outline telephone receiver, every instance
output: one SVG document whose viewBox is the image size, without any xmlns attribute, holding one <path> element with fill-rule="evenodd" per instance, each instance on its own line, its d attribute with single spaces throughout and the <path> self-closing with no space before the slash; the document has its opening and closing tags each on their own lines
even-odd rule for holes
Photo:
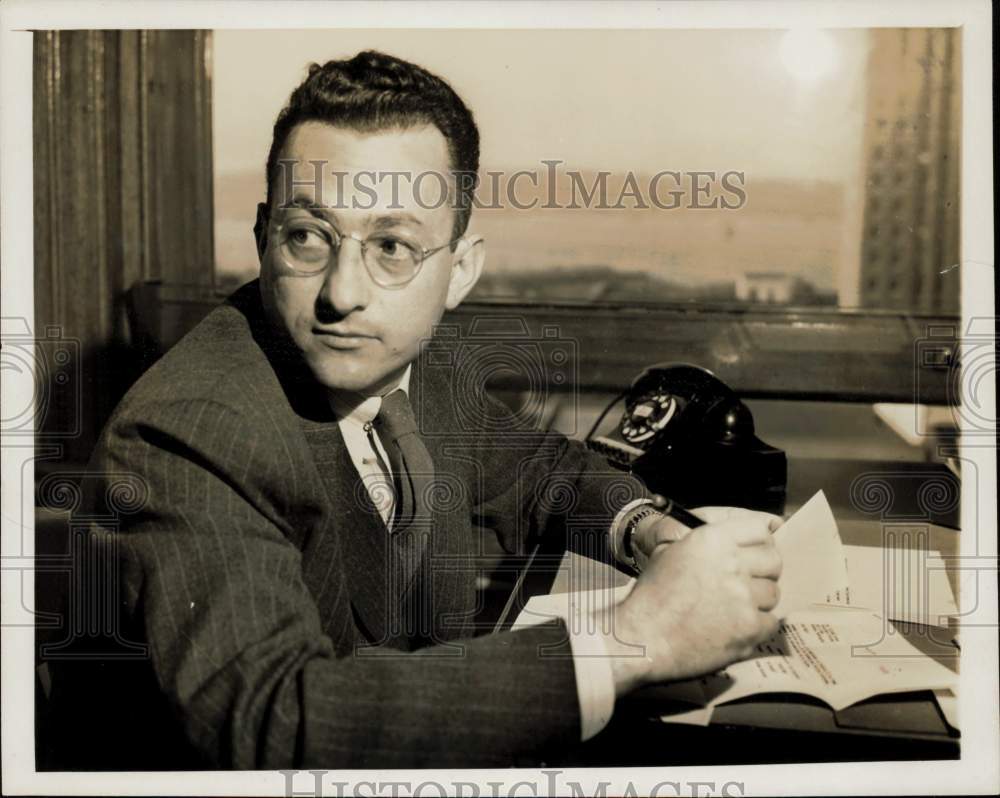
<svg viewBox="0 0 1000 798">
<path fill-rule="evenodd" d="M 647 451 L 653 446 L 666 447 L 693 440 L 713 441 L 733 444 L 739 437 L 754 436 L 754 424 L 751 412 L 732 390 L 709 371 L 693 364 L 658 364 L 645 369 L 633 382 L 626 398 L 626 409 L 619 427 L 622 438 L 629 443 Z"/>
<path fill-rule="evenodd" d="M 625 410 L 614 432 L 588 440 L 589 447 L 605 455 L 613 465 L 630 471 L 644 481 L 649 489 L 685 505 L 698 506 L 711 504 L 747 507 L 779 513 L 783 511 L 788 469 L 784 452 L 758 439 L 751 411 L 731 388 L 708 370 L 690 363 L 661 363 L 646 368 L 633 381 L 625 396 Z"/>
</svg>

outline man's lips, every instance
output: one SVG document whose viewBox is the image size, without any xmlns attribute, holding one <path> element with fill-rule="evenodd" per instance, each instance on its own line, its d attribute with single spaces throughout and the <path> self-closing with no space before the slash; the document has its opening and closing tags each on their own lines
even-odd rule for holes
<svg viewBox="0 0 1000 798">
<path fill-rule="evenodd" d="M 375 336 L 348 329 L 314 327 L 312 331 L 314 335 L 322 341 L 325 345 L 335 349 L 352 349 L 363 345 L 368 341 L 375 340 Z"/>
</svg>

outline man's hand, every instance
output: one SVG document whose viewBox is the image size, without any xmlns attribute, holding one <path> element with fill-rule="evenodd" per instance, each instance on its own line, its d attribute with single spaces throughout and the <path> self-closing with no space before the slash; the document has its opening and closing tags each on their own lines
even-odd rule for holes
<svg viewBox="0 0 1000 798">
<path fill-rule="evenodd" d="M 662 515 L 652 515 L 639 521 L 633 540 L 633 550 L 640 570 L 644 570 L 650 556 L 659 545 L 666 543 L 674 543 L 687 536 L 691 531 L 688 527 L 675 519 Z M 736 507 L 721 506 L 719 507 L 703 507 L 692 510 L 692 513 L 700 518 L 708 524 L 713 524 L 735 519 L 761 519 L 771 525 L 771 533 L 785 521 L 780 516 Z"/>
<path fill-rule="evenodd" d="M 643 571 L 629 597 L 607 612 L 609 635 L 606 639 L 619 695 L 645 683 L 694 677 L 709 673 L 750 655 L 754 646 L 775 632 L 779 621 L 769 612 L 777 603 L 781 558 L 770 537 L 781 521 L 776 516 L 733 508 L 703 508 L 695 512 L 708 523 L 681 536 L 678 523 L 665 518 L 637 529 L 637 551 Z M 667 546 L 658 542 L 676 539 Z"/>
</svg>

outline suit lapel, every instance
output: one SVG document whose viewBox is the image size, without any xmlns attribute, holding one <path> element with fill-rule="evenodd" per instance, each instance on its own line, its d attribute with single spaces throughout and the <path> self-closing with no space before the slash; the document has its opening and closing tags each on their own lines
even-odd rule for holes
<svg viewBox="0 0 1000 798">
<path fill-rule="evenodd" d="M 318 544 L 329 549 L 332 556 L 336 549 L 337 563 L 328 563 L 332 567 L 339 565 L 347 588 L 355 622 L 363 636 L 371 643 L 385 642 L 389 637 L 397 611 L 392 582 L 387 567 L 389 559 L 385 526 L 354 467 L 336 420 L 325 423 L 303 420 L 304 431 L 333 511 L 328 519 L 325 541 Z M 321 611 L 334 609 L 321 607 Z"/>
<path fill-rule="evenodd" d="M 400 558 L 401 568 L 401 598 L 404 602 L 409 600 L 413 591 L 423 581 L 416 578 L 424 563 L 431 538 L 437 535 L 441 524 L 440 513 L 436 511 L 434 497 L 436 488 L 433 481 L 429 486 L 419 481 L 415 488 L 426 492 L 431 511 L 430 518 L 415 519 L 408 529 L 395 531 L 392 537 L 392 544 Z M 424 434 L 428 429 L 424 413 L 427 409 L 423 400 L 419 368 L 419 364 L 415 363 L 412 369 L 409 390 L 409 399 L 417 421 L 418 432 L 425 445 L 435 466 L 434 480 L 440 480 L 438 461 L 434 445 L 435 438 Z"/>
<path fill-rule="evenodd" d="M 472 537 L 470 503 L 467 495 L 468 476 L 462 462 L 454 457 L 454 448 L 465 449 L 456 439 L 459 432 L 450 412 L 449 386 L 436 375 L 422 368 L 422 360 L 414 363 L 409 392 L 418 423 L 418 429 L 435 466 L 435 479 L 428 498 L 430 522 L 411 531 L 420 533 L 418 539 L 408 542 L 413 552 L 419 551 L 418 567 L 411 569 L 404 596 L 405 610 L 412 618 L 415 605 L 429 607 L 434 617 L 424 619 L 420 626 L 423 633 L 438 641 L 456 636 L 456 628 L 445 629 L 443 623 L 457 612 L 461 613 L 474 598 L 474 574 L 462 569 L 461 561 L 473 557 L 475 541 Z"/>
</svg>

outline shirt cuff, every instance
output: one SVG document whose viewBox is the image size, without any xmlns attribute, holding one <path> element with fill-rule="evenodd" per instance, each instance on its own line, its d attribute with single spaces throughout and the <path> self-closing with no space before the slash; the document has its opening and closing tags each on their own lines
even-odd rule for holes
<svg viewBox="0 0 1000 798">
<path fill-rule="evenodd" d="M 617 514 L 611 524 L 608 531 L 610 548 L 613 557 L 616 562 L 628 566 L 632 565 L 625 555 L 623 547 L 623 538 L 628 519 L 633 510 L 641 506 L 653 504 L 652 500 L 645 498 L 639 498 L 625 505 Z"/>
<path fill-rule="evenodd" d="M 612 716 L 616 697 L 613 671 L 605 642 L 599 634 L 593 632 L 569 631 L 569 639 L 572 653 L 581 718 L 581 740 L 585 741 L 594 736 L 604 728 Z"/>
</svg>

